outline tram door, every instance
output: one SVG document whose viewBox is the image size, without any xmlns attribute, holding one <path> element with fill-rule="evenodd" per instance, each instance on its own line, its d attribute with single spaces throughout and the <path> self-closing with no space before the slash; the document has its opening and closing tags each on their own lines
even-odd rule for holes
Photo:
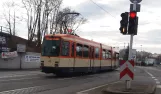
<svg viewBox="0 0 161 94">
<path fill-rule="evenodd" d="M 90 70 L 92 71 L 94 68 L 94 47 L 92 45 L 90 48 Z"/>
<path fill-rule="evenodd" d="M 76 51 L 75 48 L 75 43 L 73 42 L 71 42 L 71 57 L 73 58 L 71 62 L 73 63 L 73 70 L 75 70 L 75 58 L 76 54 L 75 56 Z"/>
</svg>

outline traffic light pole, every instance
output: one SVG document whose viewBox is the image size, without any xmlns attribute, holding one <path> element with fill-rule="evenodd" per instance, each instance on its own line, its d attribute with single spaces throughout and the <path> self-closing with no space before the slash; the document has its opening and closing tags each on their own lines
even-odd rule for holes
<svg viewBox="0 0 161 94">
<path fill-rule="evenodd" d="M 133 40 L 134 34 L 131 34 L 130 37 L 130 42 L 129 49 L 129 53 L 128 60 L 131 60 L 132 58 L 132 52 Z M 126 89 L 131 89 L 131 81 L 130 80 L 126 80 Z M 133 10 L 136 10 L 136 6 L 137 2 L 138 1 L 134 0 L 133 5 Z"/>
<path fill-rule="evenodd" d="M 134 35 L 132 35 L 134 34 L 130 35 L 130 39 L 129 52 L 128 60 L 131 60 L 132 56 L 132 52 L 133 40 Z M 131 87 L 131 81 L 130 80 L 126 80 L 126 89 L 130 89 Z"/>
</svg>

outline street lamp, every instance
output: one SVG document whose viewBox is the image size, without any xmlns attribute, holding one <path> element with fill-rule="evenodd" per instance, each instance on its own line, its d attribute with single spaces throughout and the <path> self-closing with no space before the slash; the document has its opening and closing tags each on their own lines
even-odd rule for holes
<svg viewBox="0 0 161 94">
<path fill-rule="evenodd" d="M 67 31 L 66 33 L 67 25 L 66 24 L 69 19 L 66 21 L 62 21 L 63 24 L 64 22 L 65 30 L 64 32 L 66 35 Z M 67 13 L 64 15 L 71 14 L 76 14 L 76 16 L 79 16 L 80 13 L 72 12 L 74 13 Z M 72 32 L 72 31 L 71 30 L 71 32 Z"/>
<path fill-rule="evenodd" d="M 67 13 L 62 13 L 61 17 L 55 22 L 59 22 L 62 18 L 68 14 L 76 14 L 77 17 L 78 15 L 79 17 L 80 13 L 74 12 L 71 12 Z"/>
<path fill-rule="evenodd" d="M 57 23 L 62 19 L 61 25 L 62 24 L 64 24 L 65 26 L 65 28 L 67 28 L 66 24 L 66 20 L 65 22 L 63 18 L 64 17 L 69 14 L 76 14 L 77 17 L 78 15 L 79 17 L 80 13 L 74 12 L 71 12 L 67 13 L 63 13 L 60 18 L 56 21 Z M 61 26 L 60 32 L 62 35 L 62 25 Z M 66 32 L 65 31 L 65 33 L 66 33 Z"/>
</svg>

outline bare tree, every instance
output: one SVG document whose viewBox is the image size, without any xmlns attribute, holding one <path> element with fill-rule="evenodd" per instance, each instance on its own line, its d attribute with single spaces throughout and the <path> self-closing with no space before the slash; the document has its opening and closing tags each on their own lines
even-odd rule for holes
<svg viewBox="0 0 161 94">
<path fill-rule="evenodd" d="M 5 20 L 6 20 L 9 34 L 14 35 L 16 35 L 16 19 L 20 18 L 18 17 L 16 17 L 16 12 L 15 14 L 16 8 L 15 7 L 17 6 L 15 2 L 6 2 L 2 5 L 4 5 L 3 8 L 4 6 L 4 11 L 3 15 Z"/>
<path fill-rule="evenodd" d="M 28 39 L 29 41 L 33 41 L 35 35 L 36 33 L 36 41 L 38 44 L 36 45 L 40 46 L 42 38 L 47 32 L 48 34 L 48 31 L 52 31 L 53 29 L 53 27 L 55 16 L 56 15 L 59 8 L 62 2 L 62 0 L 22 0 L 23 3 L 25 8 L 26 8 L 27 12 L 28 20 L 27 19 L 28 31 Z M 49 27 L 50 25 L 50 29 Z"/>
<path fill-rule="evenodd" d="M 61 3 L 62 5 L 62 0 L 45 0 L 43 11 L 42 23 L 41 27 L 42 25 L 42 29 L 40 30 L 42 30 L 42 34 L 44 34 L 40 37 L 42 37 L 47 33 L 48 35 L 48 33 L 53 31 L 55 26 L 56 26 L 55 22 L 56 18 L 56 14 L 57 16 Z"/>
<path fill-rule="evenodd" d="M 26 8 L 27 16 L 27 20 L 28 34 L 28 39 L 30 42 L 33 41 L 33 40 L 35 36 L 35 34 L 40 34 L 40 25 L 37 24 L 40 23 L 41 12 L 41 8 L 42 0 L 22 0 L 22 2 L 24 6 L 25 10 Z M 38 32 L 35 31 L 38 29 Z"/>
<path fill-rule="evenodd" d="M 63 13 L 68 12 L 72 12 L 71 9 L 67 8 L 66 8 L 61 11 L 60 12 L 61 3 L 62 5 L 62 0 L 22 0 L 25 10 L 26 8 L 27 13 L 27 17 L 28 35 L 28 40 L 31 41 L 36 41 L 38 47 L 39 45 L 40 47 L 42 39 L 44 35 L 49 33 L 49 31 L 52 35 L 52 33 L 61 31 L 63 28 L 66 32 L 68 26 L 74 30 L 76 30 L 79 26 L 79 25 L 83 24 L 83 22 L 87 21 L 83 18 L 77 20 L 78 17 L 72 16 L 69 15 L 65 16 L 65 21 L 66 23 L 64 25 L 62 24 L 63 20 L 62 21 L 63 15 Z M 76 24 L 78 24 L 78 26 L 73 29 Z"/>
</svg>

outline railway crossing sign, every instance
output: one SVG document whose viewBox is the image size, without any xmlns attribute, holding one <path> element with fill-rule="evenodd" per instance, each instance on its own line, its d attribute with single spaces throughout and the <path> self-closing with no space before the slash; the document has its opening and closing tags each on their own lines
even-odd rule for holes
<svg viewBox="0 0 161 94">
<path fill-rule="evenodd" d="M 125 61 L 126 60 L 120 60 L 120 66 L 121 64 L 120 69 L 120 80 L 133 80 L 134 78 L 134 61 L 133 60 L 129 60 Z"/>
</svg>

